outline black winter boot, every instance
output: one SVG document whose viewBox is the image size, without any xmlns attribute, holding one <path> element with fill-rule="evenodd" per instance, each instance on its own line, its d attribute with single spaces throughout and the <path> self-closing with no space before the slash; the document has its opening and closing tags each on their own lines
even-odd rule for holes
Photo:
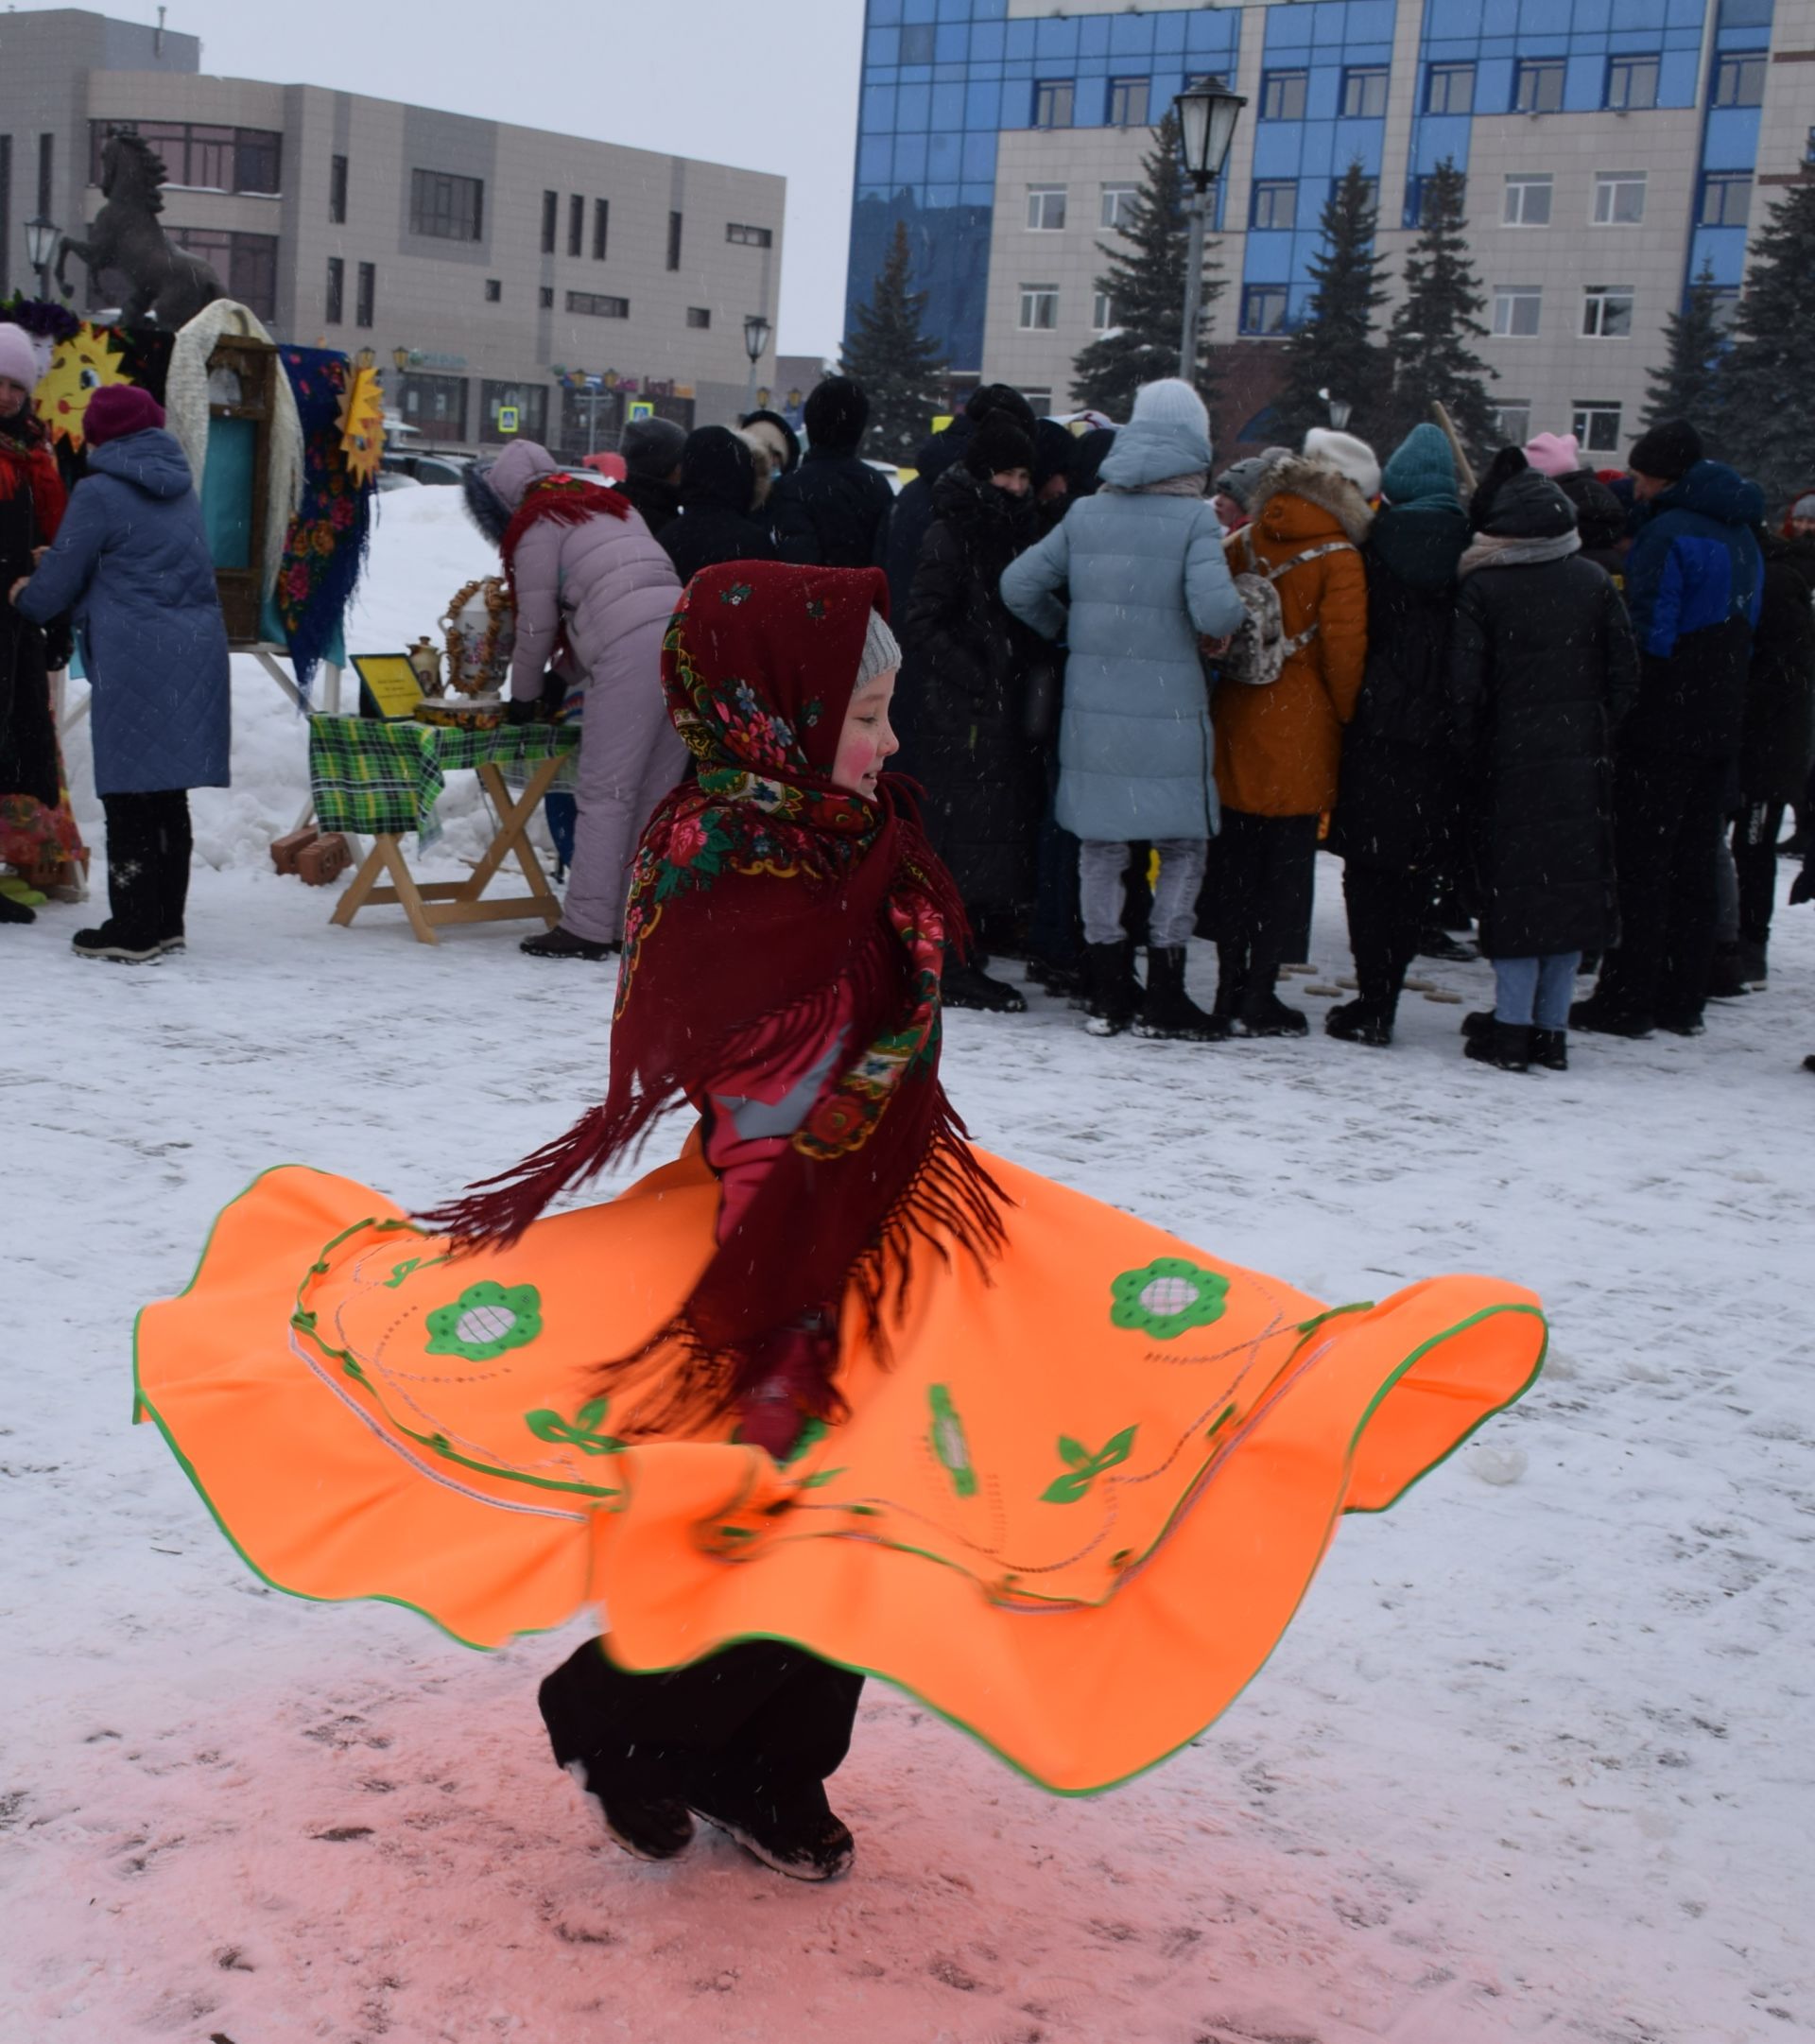
<svg viewBox="0 0 1815 2044">
<path fill-rule="evenodd" d="M 1568 1068 L 1566 1031 L 1533 1028 L 1531 1048 L 1533 1062 L 1547 1070 L 1565 1072 Z"/>
<path fill-rule="evenodd" d="M 1303 1036 L 1308 1034 L 1308 1019 L 1304 1013 L 1280 1000 L 1274 989 L 1274 973 L 1270 972 L 1253 974 L 1245 991 L 1238 1016 L 1238 1032 L 1251 1037 Z"/>
<path fill-rule="evenodd" d="M 1392 1039 L 1392 1023 L 1377 1004 L 1362 997 L 1332 1008 L 1325 1016 L 1325 1033 L 1340 1040 L 1382 1048 L 1391 1046 Z"/>
<path fill-rule="evenodd" d="M 1125 939 L 1116 943 L 1085 945 L 1089 990 L 1086 1005 L 1086 1031 L 1095 1036 L 1110 1036 L 1125 1031 L 1132 1022 L 1140 1005 L 1141 990 L 1133 974 L 1132 943 Z"/>
<path fill-rule="evenodd" d="M 1503 1070 L 1523 1073 L 1530 1069 L 1533 1049 L 1531 1026 L 1502 1023 L 1495 1019 L 1488 1031 L 1470 1037 L 1464 1043 L 1464 1056 L 1471 1060 L 1490 1065 Z"/>
<path fill-rule="evenodd" d="M 680 1796 L 663 1792 L 670 1786 L 658 1768 L 611 1760 L 592 1744 L 596 1733 L 596 1700 L 589 1695 L 583 1664 L 584 1653 L 600 1651 L 595 1646 L 577 1654 L 544 1679 L 537 1698 L 556 1762 L 571 1776 L 614 1841 L 636 1858 L 653 1862 L 674 1858 L 690 1845 L 694 1832 L 693 1819 Z"/>
<path fill-rule="evenodd" d="M 997 1013 L 1023 1013 L 1028 1005 L 1020 990 L 1008 982 L 992 978 L 977 961 L 969 961 L 959 963 L 948 954 L 942 980 L 942 1006 Z"/>
<path fill-rule="evenodd" d="M 621 944 L 582 939 L 558 923 L 553 927 L 524 939 L 519 945 L 520 951 L 533 958 L 568 959 L 591 962 L 600 962 L 621 951 Z"/>
<path fill-rule="evenodd" d="M 1232 1032 L 1227 1018 L 1204 1012 L 1190 999 L 1184 989 L 1185 946 L 1147 947 L 1148 981 L 1133 1032 L 1147 1039 L 1201 1042 L 1220 1041 Z"/>
<path fill-rule="evenodd" d="M 28 906 L 14 900 L 8 894 L 0 892 L 0 924 L 27 925 L 36 921 L 36 911 Z"/>
</svg>

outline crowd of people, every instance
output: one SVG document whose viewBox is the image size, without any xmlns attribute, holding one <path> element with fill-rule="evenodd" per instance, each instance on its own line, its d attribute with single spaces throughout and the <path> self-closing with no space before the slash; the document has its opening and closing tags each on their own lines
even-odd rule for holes
<svg viewBox="0 0 1815 2044">
<path fill-rule="evenodd" d="M 831 375 L 806 398 L 803 435 L 770 410 L 690 431 L 655 417 L 626 429 L 623 482 L 606 489 L 527 441 L 466 473 L 468 508 L 499 550 L 517 611 L 511 717 L 582 717 L 568 886 L 559 927 L 525 941 L 531 955 L 599 961 L 621 948 L 630 855 L 655 803 L 687 770 L 659 691 L 660 649 L 682 589 L 703 569 L 741 561 L 886 570 L 904 658 L 895 709 L 903 769 L 922 786 L 926 833 L 955 876 L 977 942 L 944 971 L 948 1004 L 1015 1013 L 1027 996 L 993 961 L 1019 958 L 1030 981 L 1077 1001 L 1092 1032 L 1193 1041 L 1305 1034 L 1307 1015 L 1281 996 L 1281 973 L 1307 957 L 1318 852 L 1340 857 L 1357 993 L 1325 1016 L 1332 1037 L 1384 1048 L 1415 958 L 1486 956 L 1495 968 L 1495 1005 L 1464 1022 L 1466 1055 L 1506 1069 L 1565 1065 L 1568 1031 L 1699 1033 L 1708 1000 L 1762 989 L 1786 812 L 1806 847 L 1815 686 L 1815 492 L 1770 518 L 1759 488 L 1705 454 L 1690 421 L 1648 430 L 1620 472 L 1589 470 L 1572 436 L 1546 433 L 1497 452 L 1477 481 L 1444 429 L 1422 424 L 1387 455 L 1330 428 L 1218 469 L 1201 399 L 1177 379 L 1144 387 L 1125 425 L 1039 418 L 1012 388 L 986 383 L 925 445 L 900 495 L 862 455 L 869 404 L 857 383 Z M 187 788 L 226 779 L 225 652 L 181 452 L 138 392 L 97 396 L 91 476 L 66 508 L 17 376 L 0 360 L 0 524 L 9 590 L 0 800 L 53 820 L 60 805 L 43 676 L 70 617 L 90 642 L 113 913 L 75 944 L 89 956 L 147 958 L 182 945 Z M 1191 938 L 1215 944 L 1218 988 L 1206 1010 L 1185 989 Z"/>
</svg>

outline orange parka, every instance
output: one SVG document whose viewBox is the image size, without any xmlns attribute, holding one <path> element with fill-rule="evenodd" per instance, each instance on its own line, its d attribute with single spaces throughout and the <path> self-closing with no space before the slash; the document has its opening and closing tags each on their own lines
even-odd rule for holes
<svg viewBox="0 0 1815 2044">
<path fill-rule="evenodd" d="M 1330 810 L 1336 800 L 1342 729 L 1355 711 L 1366 660 L 1367 596 L 1361 548 L 1373 515 L 1357 487 L 1324 464 L 1293 455 L 1270 465 L 1257 481 L 1253 522 L 1231 534 L 1224 546 L 1232 575 L 1281 563 L 1338 540 L 1351 544 L 1290 569 L 1276 581 L 1285 635 L 1291 639 L 1318 626 L 1308 643 L 1288 657 L 1277 681 L 1260 688 L 1224 682 L 1216 688 L 1213 702 L 1216 776 L 1220 802 L 1229 808 L 1260 816 L 1300 816 Z"/>
</svg>

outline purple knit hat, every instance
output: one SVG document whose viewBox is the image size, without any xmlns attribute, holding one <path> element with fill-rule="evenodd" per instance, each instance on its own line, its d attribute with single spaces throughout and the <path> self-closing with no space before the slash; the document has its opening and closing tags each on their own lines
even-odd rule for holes
<svg viewBox="0 0 1815 2044">
<path fill-rule="evenodd" d="M 101 386 L 90 398 L 83 419 L 83 439 L 90 447 L 148 429 L 164 427 L 165 421 L 164 411 L 147 392 L 134 385 L 123 384 Z"/>
</svg>

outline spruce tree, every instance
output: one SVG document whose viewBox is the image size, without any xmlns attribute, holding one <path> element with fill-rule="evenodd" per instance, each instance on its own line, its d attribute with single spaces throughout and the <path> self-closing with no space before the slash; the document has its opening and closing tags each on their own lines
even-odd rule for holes
<svg viewBox="0 0 1815 2044">
<path fill-rule="evenodd" d="M 1471 347 L 1489 331 L 1478 317 L 1486 302 L 1468 254 L 1465 234 L 1465 177 L 1447 157 L 1424 182 L 1419 234 L 1408 253 L 1404 274 L 1406 296 L 1392 317 L 1388 344 L 1389 394 L 1381 416 L 1378 451 L 1383 459 L 1413 426 L 1429 418 L 1432 401 L 1443 403 L 1466 450 L 1478 460 L 1497 441 L 1495 413 L 1485 382 L 1493 373 Z"/>
<path fill-rule="evenodd" d="M 1666 364 L 1650 372 L 1645 425 L 1685 417 L 1695 422 L 1706 440 L 1712 440 L 1719 403 L 1720 359 L 1727 342 L 1718 316 L 1719 296 L 1710 267 L 1705 263 L 1690 288 L 1684 308 L 1666 317 Z"/>
<path fill-rule="evenodd" d="M 1318 394 L 1327 389 L 1332 400 L 1345 400 L 1352 408 L 1347 429 L 1365 439 L 1379 434 L 1382 424 L 1383 351 L 1373 339 L 1374 319 L 1387 298 L 1379 278 L 1383 259 L 1374 252 L 1377 210 L 1371 181 L 1357 161 L 1337 183 L 1322 213 L 1322 249 L 1308 268 L 1316 286 L 1305 318 L 1292 332 L 1287 347 L 1287 383 L 1276 402 L 1280 438 L 1296 446 L 1308 427 L 1329 424 L 1329 403 Z"/>
<path fill-rule="evenodd" d="M 870 403 L 866 450 L 873 459 L 909 465 L 944 403 L 943 362 L 939 347 L 921 328 L 928 294 L 911 290 L 911 252 L 906 223 L 898 220 L 888 255 L 878 272 L 870 303 L 856 308 L 853 325 L 843 346 L 840 372 L 862 385 Z"/>
<path fill-rule="evenodd" d="M 1815 330 L 1815 159 L 1810 157 L 1802 182 L 1788 190 L 1751 244 L 1751 265 L 1735 322 L 1733 342 L 1720 368 L 1718 438 L 1726 459 L 1763 484 L 1772 507 L 1809 480 L 1815 438 L 1815 374 L 1811 374 L 1811 338 Z"/>
<path fill-rule="evenodd" d="M 1074 401 L 1119 419 L 1128 418 L 1136 390 L 1148 381 L 1179 375 L 1189 232 L 1185 204 L 1191 191 L 1181 163 L 1177 116 L 1169 111 L 1153 131 L 1152 147 L 1143 162 L 1143 179 L 1131 202 L 1116 245 L 1098 243 L 1110 267 L 1096 279 L 1096 289 L 1109 298 L 1113 328 L 1080 351 L 1074 360 Z M 1202 284 L 1199 362 L 1192 381 L 1208 405 L 1214 399 L 1207 343 L 1210 309 L 1225 286 L 1216 263 L 1206 260 Z"/>
</svg>

